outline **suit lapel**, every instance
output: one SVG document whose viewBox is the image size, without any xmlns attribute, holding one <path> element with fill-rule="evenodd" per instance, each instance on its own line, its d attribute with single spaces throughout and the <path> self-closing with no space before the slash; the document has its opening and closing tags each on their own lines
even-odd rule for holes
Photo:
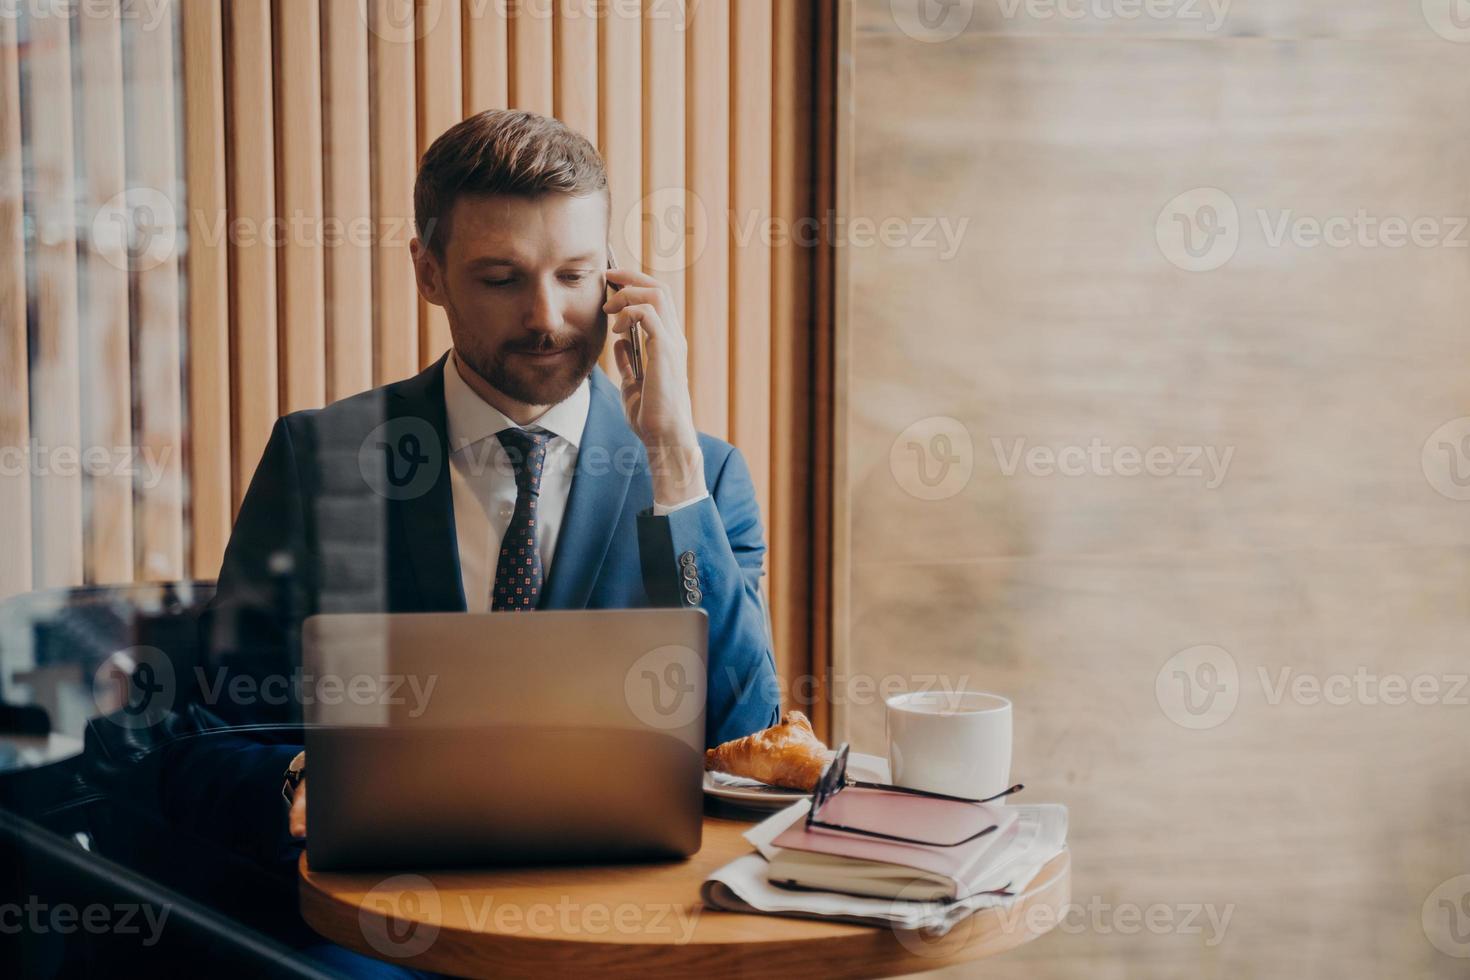
<svg viewBox="0 0 1470 980">
<path fill-rule="evenodd" d="M 466 607 L 461 577 L 448 458 L 448 440 L 443 375 L 447 353 L 421 374 L 394 387 L 397 402 L 392 406 L 391 417 L 398 419 L 419 419 L 428 423 L 438 441 L 432 448 L 430 465 L 436 467 L 433 483 L 423 494 L 393 501 L 401 528 L 397 549 L 411 563 L 419 589 L 422 607 L 426 611 L 464 611 Z"/>
<path fill-rule="evenodd" d="M 641 458 L 641 444 L 626 422 L 618 392 L 599 366 L 592 371 L 590 407 L 568 501 L 548 582 L 543 590 L 538 609 L 584 609 L 621 518 L 633 470 Z"/>
</svg>

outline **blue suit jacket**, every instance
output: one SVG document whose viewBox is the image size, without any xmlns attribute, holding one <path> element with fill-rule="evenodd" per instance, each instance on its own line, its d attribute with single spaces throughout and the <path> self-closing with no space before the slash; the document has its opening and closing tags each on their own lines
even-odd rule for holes
<svg viewBox="0 0 1470 980">
<path fill-rule="evenodd" d="M 296 636 L 301 618 L 316 612 L 464 611 L 450 482 L 442 359 L 416 377 L 279 419 L 250 484 L 226 550 L 206 629 L 208 662 L 201 676 L 214 698 L 197 689 L 161 759 L 163 804 L 176 821 L 261 856 L 280 853 L 286 816 L 279 792 L 284 768 L 299 749 L 299 705 L 231 701 L 220 675 L 251 675 L 262 692 L 265 679 L 289 675 L 300 665 Z M 750 473 L 737 449 L 711 436 L 699 435 L 710 498 L 656 518 L 646 451 L 626 422 L 617 388 L 598 367 L 592 374 L 590 407 L 555 556 L 538 608 L 559 609 L 699 605 L 709 616 L 709 656 L 706 742 L 711 746 L 776 723 L 779 698 L 759 582 L 765 545 Z M 241 734 L 240 726 L 270 726 Z"/>
</svg>

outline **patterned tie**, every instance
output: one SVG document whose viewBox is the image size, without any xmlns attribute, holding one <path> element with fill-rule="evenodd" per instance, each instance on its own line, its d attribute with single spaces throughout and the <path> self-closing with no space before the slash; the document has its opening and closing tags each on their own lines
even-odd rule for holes
<svg viewBox="0 0 1470 980">
<path fill-rule="evenodd" d="M 492 611 L 530 611 L 536 608 L 542 584 L 542 564 L 537 545 L 536 508 L 548 443 L 553 434 L 517 429 L 505 429 L 497 435 L 514 467 L 517 486 L 515 509 L 502 541 L 497 566 L 491 606 Z"/>
</svg>

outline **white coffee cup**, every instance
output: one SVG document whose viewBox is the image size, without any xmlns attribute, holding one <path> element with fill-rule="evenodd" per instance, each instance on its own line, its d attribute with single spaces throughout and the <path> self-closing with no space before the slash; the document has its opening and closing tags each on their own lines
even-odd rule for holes
<svg viewBox="0 0 1470 980">
<path fill-rule="evenodd" d="M 892 781 L 895 785 L 981 800 L 1000 793 L 1009 787 L 1012 750 L 1012 704 L 1007 698 L 981 692 L 933 690 L 896 695 L 886 700 L 887 737 Z"/>
</svg>

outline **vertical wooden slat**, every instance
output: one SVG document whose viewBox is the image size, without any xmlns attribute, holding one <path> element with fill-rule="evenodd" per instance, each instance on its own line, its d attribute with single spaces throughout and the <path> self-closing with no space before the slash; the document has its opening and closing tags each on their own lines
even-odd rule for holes
<svg viewBox="0 0 1470 980">
<path fill-rule="evenodd" d="M 321 242 L 323 207 L 321 44 L 320 6 L 311 0 L 274 5 L 275 113 L 277 121 L 276 170 L 277 213 L 281 219 L 277 255 L 281 413 L 322 406 L 326 389 L 324 258 Z"/>
<path fill-rule="evenodd" d="M 134 261 L 134 326 L 135 380 L 140 392 L 136 442 L 150 465 L 138 498 L 136 562 L 137 577 L 148 580 L 177 579 L 184 575 L 184 532 L 182 474 L 183 449 L 181 311 L 177 245 L 145 254 Z M 156 23 L 126 19 L 126 49 L 129 53 L 127 87 L 128 180 L 132 186 L 156 189 L 173 225 L 167 232 L 176 243 L 184 207 L 177 171 L 178 138 L 176 48 L 177 4 L 167 0 Z"/>
<path fill-rule="evenodd" d="M 84 575 L 86 582 L 125 583 L 133 578 L 133 485 L 128 469 L 114 464 L 128 458 L 132 445 L 132 420 L 128 283 L 130 214 L 126 197 L 123 76 L 120 22 L 114 5 L 108 15 L 80 17 L 77 22 L 77 63 L 80 70 L 80 155 L 84 165 L 85 216 L 93 216 L 79 271 L 82 301 L 79 325 L 83 447 L 106 465 L 88 467 L 84 474 Z"/>
<path fill-rule="evenodd" d="M 731 207 L 731 242 L 729 324 L 730 440 L 741 449 L 749 465 L 763 519 L 769 524 L 771 509 L 771 247 L 764 228 L 772 213 L 772 14 L 767 3 L 735 3 L 731 9 Z"/>
<path fill-rule="evenodd" d="M 510 6 L 511 15 L 509 19 L 510 71 L 509 106 L 546 115 L 554 113 L 553 0 L 520 0 Z"/>
<path fill-rule="evenodd" d="M 223 12 L 219 0 L 194 0 L 182 7 L 186 185 L 189 203 L 187 268 L 188 284 L 188 370 L 191 572 L 194 577 L 211 578 L 217 576 L 231 525 L 231 446 L 228 246 L 224 234 L 227 217 L 225 135 Z"/>
<path fill-rule="evenodd" d="M 598 9 L 602 0 L 560 0 L 555 9 L 553 48 L 555 69 L 554 115 L 596 145 L 599 138 L 598 97 Z"/>
<path fill-rule="evenodd" d="M 461 95 L 462 89 L 460 15 L 460 6 L 457 0 L 420 0 L 418 16 L 427 19 L 419 29 L 418 54 L 418 153 L 420 157 L 441 134 L 461 120 Z M 443 308 L 419 300 L 420 345 L 419 358 L 421 368 L 436 360 L 451 344 L 448 320 Z"/>
<path fill-rule="evenodd" d="M 23 161 L 16 18 L 0 18 L 0 452 L 8 453 L 0 470 L 0 538 L 6 541 L 10 556 L 0 564 L 0 598 L 30 590 L 32 581 L 30 477 L 24 454 L 30 439 L 30 425 L 26 315 L 26 283 L 22 173 Z"/>
<path fill-rule="evenodd" d="M 811 403 L 811 468 L 815 478 L 807 493 L 811 508 L 811 523 L 806 533 L 810 550 L 811 607 L 810 658 L 825 669 L 832 655 L 832 598 L 833 584 L 831 560 L 833 488 L 832 397 L 834 243 L 822 239 L 812 255 L 812 330 L 809 396 Z M 830 202 L 834 201 L 835 171 L 835 146 L 831 135 L 835 132 L 835 42 L 837 15 L 835 0 L 815 0 L 816 21 L 812 46 L 808 48 L 814 78 L 812 111 L 808 119 L 814 127 L 812 142 L 813 215 L 825 213 Z M 824 719 L 831 733 L 846 736 L 845 702 L 834 703 L 824 700 Z"/>
<path fill-rule="evenodd" d="M 646 270 L 666 283 L 675 299 L 680 321 L 687 328 L 687 311 L 685 305 L 686 245 L 689 204 L 686 179 L 684 106 L 685 100 L 684 0 L 646 4 L 643 22 L 643 125 L 644 141 L 643 168 L 643 262 Z"/>
<path fill-rule="evenodd" d="M 325 343 L 327 355 L 327 399 L 336 400 L 372 387 L 373 358 L 371 293 L 372 251 L 363 233 L 371 221 L 371 191 L 368 84 L 368 33 L 359 12 L 359 0 L 323 0 L 322 15 L 325 60 L 322 104 L 324 116 L 324 213 L 326 217 L 325 254 Z"/>
<path fill-rule="evenodd" d="M 509 49 L 507 7 L 504 3 L 464 0 L 462 23 L 464 66 L 463 107 L 466 116 L 490 109 L 505 108 L 509 103 Z"/>
<path fill-rule="evenodd" d="M 687 33 L 687 174 L 689 183 L 688 214 L 691 248 L 688 254 L 686 331 L 689 337 L 690 391 L 696 424 L 700 429 L 721 439 L 729 434 L 729 255 L 728 223 L 730 184 L 730 7 L 723 3 L 703 3 L 691 8 Z"/>
<path fill-rule="evenodd" d="M 417 293 L 408 248 L 413 218 L 412 195 L 416 169 L 414 33 L 412 24 L 395 23 L 392 16 L 400 0 L 367 0 L 370 26 L 370 55 L 373 241 L 373 295 L 374 381 L 379 385 L 414 374 L 418 364 L 418 310 Z"/>
<path fill-rule="evenodd" d="M 778 668 L 790 691 L 812 691 L 811 717 L 818 733 L 829 734 L 824 677 L 810 650 L 812 612 L 808 529 L 812 515 L 808 500 L 814 475 L 809 454 L 811 417 L 808 401 L 811 389 L 809 343 L 811 249 L 796 245 L 788 234 L 773 249 L 772 285 L 771 432 L 772 477 L 770 523 L 772 611 Z M 773 27 L 773 219 L 786 229 L 814 209 L 808 177 L 812 163 L 809 126 L 812 78 L 809 53 L 813 42 L 809 0 L 775 0 Z M 813 677 L 815 683 L 799 684 L 802 676 Z"/>
<path fill-rule="evenodd" d="M 80 449 L 80 406 L 78 366 L 78 320 L 72 92 L 72 62 L 68 19 L 57 16 L 29 17 L 27 110 L 34 184 L 35 359 L 32 368 L 32 439 L 38 448 L 31 492 L 34 511 L 34 581 L 38 588 L 79 584 L 83 571 L 81 484 L 78 461 L 65 458 Z"/>
<path fill-rule="evenodd" d="M 641 269 L 643 249 L 641 208 L 642 184 L 642 18 L 626 4 L 611 5 L 599 22 L 599 125 L 598 146 L 607 171 L 611 201 L 609 236 L 621 265 Z M 611 351 L 613 339 L 610 335 L 602 356 L 603 368 L 615 379 L 619 378 Z"/>
<path fill-rule="evenodd" d="M 269 0 L 230 0 L 228 21 L 229 205 L 231 221 L 240 231 L 230 241 L 231 359 L 233 368 L 235 479 L 234 496 L 237 507 L 261 456 L 278 413 L 276 256 L 267 239 L 268 223 L 274 216 L 274 113 L 273 108 L 271 14 Z"/>
</svg>

